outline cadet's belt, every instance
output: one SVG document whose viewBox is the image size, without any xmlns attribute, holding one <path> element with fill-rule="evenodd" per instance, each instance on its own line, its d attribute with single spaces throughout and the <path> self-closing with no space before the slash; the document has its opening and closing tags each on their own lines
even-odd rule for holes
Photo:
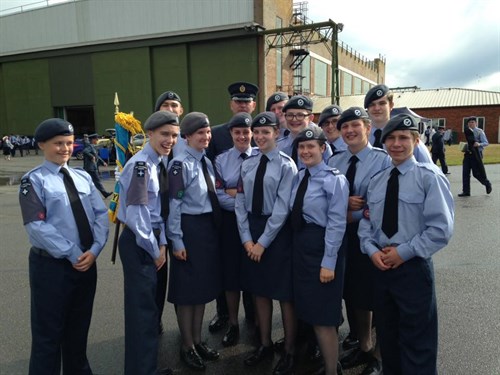
<svg viewBox="0 0 500 375">
<path fill-rule="evenodd" d="M 31 252 L 37 255 L 50 258 L 55 258 L 51 255 L 45 250 L 35 247 L 31 247 Z"/>
<path fill-rule="evenodd" d="M 161 233 L 161 229 L 159 228 L 153 228 L 152 230 L 154 235 L 156 239 L 159 239 L 159 237 Z M 127 225 L 124 225 L 125 228 L 133 232 Z"/>
</svg>

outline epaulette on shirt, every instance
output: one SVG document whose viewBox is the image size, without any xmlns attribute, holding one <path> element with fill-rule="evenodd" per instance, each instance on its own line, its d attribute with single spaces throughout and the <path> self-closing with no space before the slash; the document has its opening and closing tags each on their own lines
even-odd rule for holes
<svg viewBox="0 0 500 375">
<path fill-rule="evenodd" d="M 341 175 L 340 171 L 336 168 L 332 167 L 329 167 L 327 170 L 331 173 L 336 176 L 339 175 Z"/>
<path fill-rule="evenodd" d="M 177 199 L 181 199 L 184 195 L 184 184 L 182 170 L 182 161 L 178 160 L 174 160 L 170 168 L 169 175 L 169 193 L 171 198 Z"/>
<path fill-rule="evenodd" d="M 381 152 L 385 154 L 387 154 L 387 151 L 384 149 L 376 147 L 372 147 L 372 151 L 373 150 L 376 152 Z"/>
<path fill-rule="evenodd" d="M 282 151 L 279 151 L 279 153 L 282 157 L 291 161 L 294 162 L 291 156 L 290 156 Z"/>
</svg>

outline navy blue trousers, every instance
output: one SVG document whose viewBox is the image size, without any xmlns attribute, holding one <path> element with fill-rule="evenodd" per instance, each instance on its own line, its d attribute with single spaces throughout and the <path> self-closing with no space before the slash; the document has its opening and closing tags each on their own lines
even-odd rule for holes
<svg viewBox="0 0 500 375">
<path fill-rule="evenodd" d="M 436 364 L 437 360 L 438 330 L 438 324 L 432 259 L 413 258 L 396 269 L 381 271 L 377 269 L 375 285 L 375 313 L 377 328 L 377 337 L 380 341 L 383 369 L 384 375 L 430 375 L 437 374 Z"/>
<path fill-rule="evenodd" d="M 39 254 L 31 251 L 29 257 L 29 272 L 31 295 L 31 320 L 32 344 L 29 371 L 29 375 L 59 375 L 61 371 L 61 358 L 63 367 L 63 375 L 91 375 L 92 373 L 86 354 L 87 342 L 97 281 L 97 268 L 95 264 L 86 272 L 80 272 L 74 269 L 69 261 L 65 259 L 57 259 Z"/>
<path fill-rule="evenodd" d="M 153 259 L 146 251 L 137 245 L 134 233 L 126 226 L 119 239 L 119 251 L 123 269 L 124 281 L 125 332 L 125 375 L 151 375 L 156 374 L 158 349 L 158 308 L 156 302 L 157 276 L 156 267 Z"/>
</svg>

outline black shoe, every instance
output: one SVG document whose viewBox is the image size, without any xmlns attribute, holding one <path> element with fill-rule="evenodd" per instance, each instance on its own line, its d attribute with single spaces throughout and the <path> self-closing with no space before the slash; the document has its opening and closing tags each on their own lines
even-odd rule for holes
<svg viewBox="0 0 500 375">
<path fill-rule="evenodd" d="M 228 347 L 236 345 L 238 341 L 239 337 L 239 327 L 236 325 L 230 325 L 224 336 L 222 340 L 222 344 L 224 347 Z"/>
<path fill-rule="evenodd" d="M 219 331 L 225 327 L 228 321 L 228 316 L 223 315 L 219 316 L 217 313 L 211 321 L 210 321 L 208 329 L 209 329 L 209 332 L 214 333 Z"/>
<path fill-rule="evenodd" d="M 273 345 L 274 349 L 276 352 L 280 353 L 284 352 L 285 340 L 284 338 L 281 338 L 276 341 L 275 341 Z"/>
<path fill-rule="evenodd" d="M 458 197 L 469 197 L 470 195 L 470 193 L 462 193 L 458 194 Z"/>
<path fill-rule="evenodd" d="M 492 186 L 490 182 L 489 184 L 486 185 L 486 193 L 489 194 L 490 194 L 492 190 Z"/>
<path fill-rule="evenodd" d="M 202 342 L 198 344 L 193 345 L 196 351 L 202 359 L 206 361 L 210 361 L 217 360 L 220 356 L 219 352 L 214 349 L 213 349 L 206 345 L 207 344 Z"/>
<path fill-rule="evenodd" d="M 372 352 L 365 352 L 358 348 L 350 352 L 344 357 L 339 360 L 343 369 L 349 369 L 357 366 L 363 364 L 370 362 L 373 358 Z"/>
<path fill-rule="evenodd" d="M 187 350 L 183 350 L 181 349 L 180 353 L 180 357 L 181 359 L 189 368 L 200 371 L 205 370 L 206 366 L 203 360 L 194 348 L 190 348 Z"/>
<path fill-rule="evenodd" d="M 261 346 L 256 350 L 248 357 L 244 360 L 244 364 L 247 366 L 254 366 L 268 359 L 272 359 L 274 355 L 274 351 L 272 346 L 264 347 L 266 346 Z"/>
<path fill-rule="evenodd" d="M 104 192 L 103 194 L 105 199 L 109 197 L 114 193 L 110 192 Z"/>
<path fill-rule="evenodd" d="M 276 366 L 275 366 L 273 371 L 273 375 L 286 375 L 293 374 L 293 370 L 295 363 L 295 359 L 294 355 L 288 353 L 284 353 L 281 357 Z"/>
<path fill-rule="evenodd" d="M 378 375 L 382 374 L 382 365 L 380 361 L 377 358 L 373 357 L 372 359 L 367 365 L 361 374 L 362 375 Z"/>
<path fill-rule="evenodd" d="M 354 337 L 349 333 L 342 343 L 342 348 L 347 351 L 348 350 L 353 349 L 359 347 L 359 341 L 358 339 Z"/>
<path fill-rule="evenodd" d="M 169 368 L 164 368 L 162 369 L 158 369 L 156 373 L 158 375 L 173 375 L 173 370 Z"/>
<path fill-rule="evenodd" d="M 450 172 L 446 172 L 445 175 L 450 175 L 452 173 Z"/>
<path fill-rule="evenodd" d="M 321 351 L 319 347 L 320 346 L 316 344 L 314 345 L 309 345 L 308 350 L 308 359 L 309 361 L 314 363 L 318 362 L 322 360 L 322 356 Z"/>
</svg>

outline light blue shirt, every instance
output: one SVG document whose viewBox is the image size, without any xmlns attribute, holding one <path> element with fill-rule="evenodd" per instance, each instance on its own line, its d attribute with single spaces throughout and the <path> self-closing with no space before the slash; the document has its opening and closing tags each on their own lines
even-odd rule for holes
<svg viewBox="0 0 500 375">
<path fill-rule="evenodd" d="M 479 145 L 478 150 L 482 158 L 482 155 L 483 149 L 489 145 L 489 143 L 483 130 L 476 126 L 474 129 L 471 129 L 474 135 L 475 142 L 476 141 Z"/>
<path fill-rule="evenodd" d="M 187 145 L 183 152 L 170 161 L 168 166 L 169 174 L 170 211 L 167 223 L 167 234 L 173 243 L 174 251 L 179 251 L 185 248 L 183 238 L 183 233 L 181 227 L 181 214 L 198 215 L 212 212 L 212 206 L 209 198 L 207 185 L 203 173 L 201 159 L 205 158 L 207 164 L 207 168 L 213 185 L 215 186 L 215 175 L 212 163 L 205 155 L 205 152 L 200 152 Z"/>
<path fill-rule="evenodd" d="M 359 160 L 356 165 L 356 171 L 354 181 L 354 191 L 353 195 L 362 197 L 366 200 L 367 189 L 371 178 L 381 170 L 391 166 L 391 159 L 385 151 L 371 146 L 371 144 L 367 144 L 367 146 L 356 154 Z M 345 175 L 350 165 L 350 159 L 353 155 L 349 150 L 333 155 L 329 160 L 328 165 L 339 170 L 343 174 Z M 352 211 L 352 217 L 355 222 L 359 221 L 363 216 L 364 209 L 356 211 Z"/>
<path fill-rule="evenodd" d="M 75 219 L 63 180 L 63 175 L 59 172 L 62 167 L 47 160 L 22 177 L 19 193 L 19 199 L 24 223 L 31 245 L 44 250 L 57 259 L 65 258 L 74 264 L 78 263 L 78 259 L 82 254 L 82 250 L 86 251 L 81 244 Z M 91 227 L 94 239 L 90 250 L 97 258 L 107 241 L 109 229 L 109 222 L 107 212 L 107 208 L 95 187 L 90 176 L 83 169 L 69 168 L 64 164 L 73 180 Z"/>
<path fill-rule="evenodd" d="M 454 224 L 454 203 L 448 180 L 436 165 L 427 163 L 419 163 L 412 157 L 397 167 L 400 173 L 399 178 L 398 223 L 398 232 L 389 239 L 381 229 L 383 217 L 385 197 L 388 182 L 392 168 L 387 168 L 372 178 L 369 185 L 367 194 L 369 211 L 369 219 L 361 219 L 358 232 L 362 252 L 371 256 L 382 248 L 389 245 L 397 246 L 397 251 L 402 260 L 407 261 L 415 257 L 429 258 L 437 251 L 446 246 L 452 235 Z"/>
<path fill-rule="evenodd" d="M 321 227 L 325 228 L 325 246 L 324 255 L 320 266 L 331 270 L 335 270 L 338 252 L 342 244 L 344 234 L 346 227 L 349 192 L 349 185 L 346 178 L 333 168 L 329 167 L 323 162 L 309 169 L 310 175 L 306 192 L 304 197 L 303 208 L 303 218 L 308 223 L 313 223 Z M 293 207 L 298 187 L 304 176 L 305 168 L 295 176 L 289 205 L 290 211 Z"/>
<path fill-rule="evenodd" d="M 158 176 L 160 162 L 166 163 L 166 160 L 156 153 L 149 143 L 145 144 L 144 148 L 134 155 L 125 165 L 119 179 L 120 191 L 118 213 L 118 220 L 126 225 L 135 235 L 137 245 L 146 251 L 154 260 L 160 256 L 159 245 L 167 245 L 164 222 L 161 216 L 161 201 L 159 195 L 160 186 Z M 159 240 L 159 244 L 156 239 L 153 230 L 161 229 Z"/>
<path fill-rule="evenodd" d="M 270 215 L 263 233 L 257 241 L 265 248 L 269 247 L 286 221 L 289 211 L 289 202 L 293 179 L 297 172 L 297 169 L 292 159 L 287 155 L 276 148 L 266 154 L 269 159 L 264 177 L 264 201 L 262 215 Z M 248 158 L 242 163 L 241 170 L 241 179 L 238 186 L 238 192 L 236 196 L 235 208 L 240 236 L 243 243 L 253 240 L 249 228 L 248 215 L 252 209 L 252 199 L 255 177 L 262 154 Z"/>
<path fill-rule="evenodd" d="M 240 156 L 243 154 L 234 147 L 216 156 L 215 162 L 216 182 L 216 189 L 217 195 L 221 208 L 225 209 L 225 210 L 234 212 L 235 198 L 225 192 L 226 189 L 232 189 L 237 187 L 240 176 L 240 171 L 241 165 L 244 159 Z M 244 152 L 247 156 L 256 155 L 259 153 L 258 148 L 247 147 L 249 148 Z"/>
</svg>

